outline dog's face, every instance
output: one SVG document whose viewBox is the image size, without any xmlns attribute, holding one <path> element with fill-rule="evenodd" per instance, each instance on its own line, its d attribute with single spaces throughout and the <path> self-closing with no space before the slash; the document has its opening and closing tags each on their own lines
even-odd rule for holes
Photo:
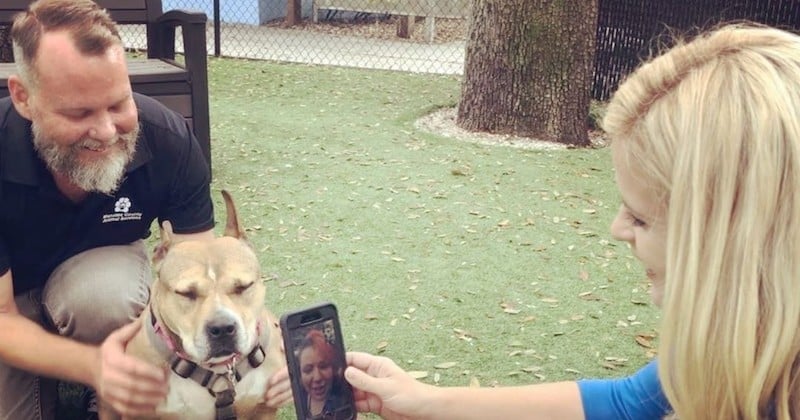
<svg viewBox="0 0 800 420">
<path fill-rule="evenodd" d="M 196 363 L 212 369 L 229 365 L 235 357 L 244 357 L 254 347 L 261 329 L 259 322 L 264 306 L 265 288 L 261 280 L 258 260 L 239 227 L 235 209 L 229 195 L 223 191 L 228 214 L 225 236 L 209 241 L 187 241 L 171 244 L 172 231 L 168 221 L 162 227 L 162 242 L 154 257 L 158 277 L 153 285 L 151 306 L 157 319 L 179 348 Z"/>
</svg>

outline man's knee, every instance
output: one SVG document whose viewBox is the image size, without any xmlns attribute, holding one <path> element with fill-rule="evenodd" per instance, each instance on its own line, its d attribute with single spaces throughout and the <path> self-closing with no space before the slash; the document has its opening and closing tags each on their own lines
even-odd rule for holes
<svg viewBox="0 0 800 420">
<path fill-rule="evenodd" d="M 42 302 L 46 316 L 61 335 L 65 335 L 84 342 L 97 343 L 103 340 L 113 330 L 135 319 L 144 308 L 149 298 L 149 288 L 152 278 L 150 265 L 142 240 L 129 245 L 103 247 L 88 250 L 65 261 L 53 272 L 42 293 Z"/>
</svg>

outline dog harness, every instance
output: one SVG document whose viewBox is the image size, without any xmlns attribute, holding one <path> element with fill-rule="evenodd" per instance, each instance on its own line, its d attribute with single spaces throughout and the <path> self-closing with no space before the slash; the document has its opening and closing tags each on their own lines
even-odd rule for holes
<svg viewBox="0 0 800 420">
<path fill-rule="evenodd" d="M 236 415 L 233 406 L 236 394 L 235 385 L 246 375 L 264 362 L 266 355 L 265 351 L 259 342 L 245 358 L 237 362 L 235 356 L 232 362 L 227 365 L 227 372 L 219 373 L 205 368 L 189 360 L 184 352 L 178 349 L 174 341 L 156 320 L 151 308 L 150 315 L 152 331 L 170 351 L 169 362 L 172 371 L 180 377 L 190 379 L 207 389 L 210 394 L 215 398 L 216 420 L 236 420 Z"/>
</svg>

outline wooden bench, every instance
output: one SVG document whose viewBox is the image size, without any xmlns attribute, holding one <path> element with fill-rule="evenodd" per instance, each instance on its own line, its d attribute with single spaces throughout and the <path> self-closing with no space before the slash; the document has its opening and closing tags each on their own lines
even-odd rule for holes
<svg viewBox="0 0 800 420">
<path fill-rule="evenodd" d="M 99 4 L 106 8 L 119 25 L 145 25 L 147 41 L 147 58 L 132 58 L 128 61 L 130 77 L 134 91 L 150 96 L 184 116 L 191 126 L 210 165 L 211 161 L 206 39 L 206 28 L 207 16 L 203 13 L 178 10 L 163 11 L 161 0 L 95 0 Z M 25 9 L 33 0 L 0 0 L 0 25 L 10 25 L 15 14 Z M 0 97 L 8 96 L 7 79 L 16 69 L 13 63 L 0 63 Z M 184 50 L 184 64 L 175 60 L 175 36 L 177 27 L 181 28 Z"/>
<path fill-rule="evenodd" d="M 426 41 L 432 43 L 435 37 L 435 18 L 467 18 L 470 13 L 470 2 L 466 0 L 313 0 L 312 7 L 312 21 L 317 24 L 320 10 L 336 10 L 395 15 L 401 17 L 398 28 L 398 37 L 409 38 L 416 16 L 424 17 L 424 33 Z M 300 8 L 296 5 L 291 5 L 301 0 L 289 0 L 290 7 L 286 8 L 291 12 Z"/>
</svg>

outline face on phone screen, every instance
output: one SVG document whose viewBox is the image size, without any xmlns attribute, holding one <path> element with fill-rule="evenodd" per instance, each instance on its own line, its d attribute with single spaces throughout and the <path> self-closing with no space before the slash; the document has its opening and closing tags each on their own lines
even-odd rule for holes
<svg viewBox="0 0 800 420">
<path fill-rule="evenodd" d="M 292 332 L 292 349 L 295 360 L 295 378 L 299 378 L 300 386 L 300 393 L 298 403 L 303 404 L 307 419 L 347 419 L 352 418 L 351 395 L 343 377 L 344 365 L 344 355 L 341 350 L 342 346 L 337 341 L 334 322 L 330 320 L 324 320 L 309 326 L 300 328 Z"/>
</svg>

